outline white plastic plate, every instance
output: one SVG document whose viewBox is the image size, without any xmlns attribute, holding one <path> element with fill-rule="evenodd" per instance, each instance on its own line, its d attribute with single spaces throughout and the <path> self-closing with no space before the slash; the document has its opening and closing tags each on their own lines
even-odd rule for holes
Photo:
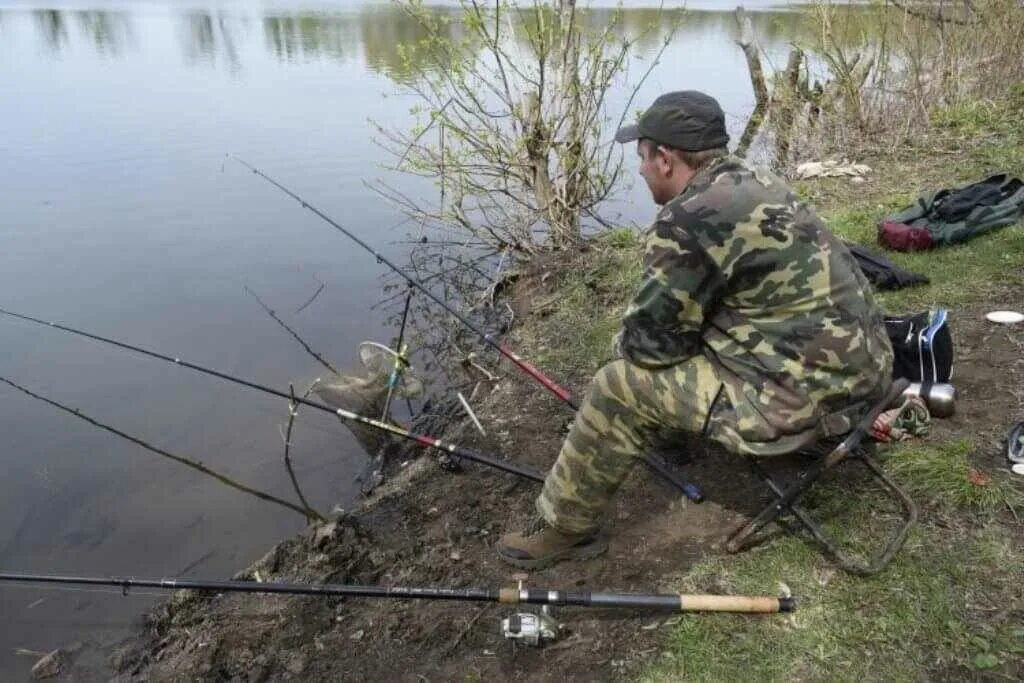
<svg viewBox="0 0 1024 683">
<path fill-rule="evenodd" d="M 987 313 L 985 317 L 990 321 L 993 322 L 1005 324 L 1014 324 L 1024 322 L 1024 314 L 1014 311 L 1000 310 Z"/>
</svg>

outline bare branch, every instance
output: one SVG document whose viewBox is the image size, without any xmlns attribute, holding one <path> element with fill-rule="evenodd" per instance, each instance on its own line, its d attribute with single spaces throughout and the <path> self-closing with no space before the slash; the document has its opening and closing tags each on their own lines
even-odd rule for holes
<svg viewBox="0 0 1024 683">
<path fill-rule="evenodd" d="M 72 415 L 101 429 L 110 432 L 147 450 L 202 473 L 230 487 L 261 499 L 287 508 L 308 518 L 308 511 L 289 502 L 241 483 L 204 465 L 203 463 L 171 453 L 99 421 L 83 413 L 79 409 L 74 409 L 38 394 L 0 375 L 0 381 L 31 397 Z"/>
</svg>

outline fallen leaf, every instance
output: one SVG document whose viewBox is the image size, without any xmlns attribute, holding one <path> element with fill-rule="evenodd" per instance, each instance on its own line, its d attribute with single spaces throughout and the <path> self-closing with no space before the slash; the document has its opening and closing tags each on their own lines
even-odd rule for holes
<svg viewBox="0 0 1024 683">
<path fill-rule="evenodd" d="M 990 669 L 998 666 L 999 662 L 998 657 L 991 653 L 980 653 L 974 657 L 974 666 L 979 669 Z"/>
<path fill-rule="evenodd" d="M 987 473 L 971 468 L 968 474 L 968 481 L 975 486 L 986 486 L 991 482 L 991 478 Z"/>
</svg>

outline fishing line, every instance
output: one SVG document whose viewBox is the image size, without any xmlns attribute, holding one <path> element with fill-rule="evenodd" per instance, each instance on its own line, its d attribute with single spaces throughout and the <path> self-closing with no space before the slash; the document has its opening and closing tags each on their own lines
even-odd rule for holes
<svg viewBox="0 0 1024 683">
<path fill-rule="evenodd" d="M 563 401 L 575 411 L 579 410 L 579 405 L 568 390 L 552 380 L 526 359 L 519 356 L 509 347 L 491 334 L 484 331 L 424 286 L 421 282 L 393 263 L 352 232 L 270 176 L 233 154 L 226 155 L 283 192 L 349 238 L 413 286 L 423 293 L 486 343 L 511 361 L 520 369 Z M 644 453 L 640 458 L 649 469 L 670 483 L 692 501 L 698 503 L 704 500 L 703 493 L 698 487 L 677 477 L 659 457 Z"/>
</svg>

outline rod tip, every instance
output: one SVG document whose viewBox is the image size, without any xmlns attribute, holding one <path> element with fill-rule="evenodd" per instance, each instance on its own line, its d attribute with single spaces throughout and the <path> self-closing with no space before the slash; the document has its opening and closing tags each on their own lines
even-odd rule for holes
<svg viewBox="0 0 1024 683">
<path fill-rule="evenodd" d="M 779 612 L 791 612 L 795 611 L 796 607 L 796 598 L 792 597 L 779 597 Z"/>
</svg>

